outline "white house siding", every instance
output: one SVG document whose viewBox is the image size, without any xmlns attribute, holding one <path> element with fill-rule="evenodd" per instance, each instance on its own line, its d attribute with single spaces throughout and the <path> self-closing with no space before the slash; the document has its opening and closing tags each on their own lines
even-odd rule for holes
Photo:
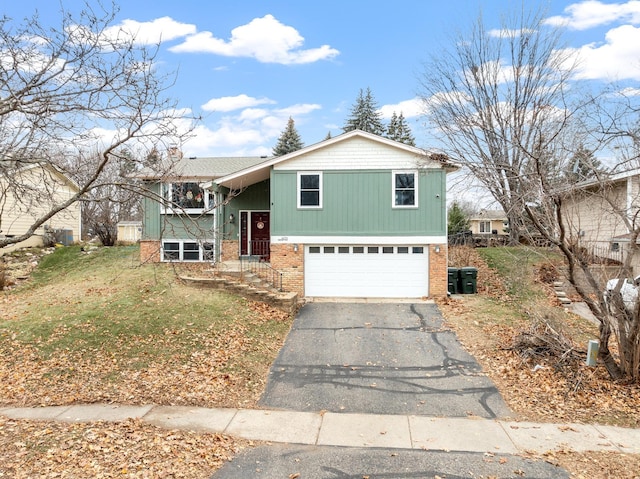
<svg viewBox="0 0 640 479">
<path fill-rule="evenodd" d="M 406 151 L 377 142 L 362 138 L 352 138 L 315 151 L 312 151 L 294 159 L 274 165 L 274 170 L 312 170 L 316 171 L 337 170 L 366 170 L 415 169 L 419 167 L 439 168 L 443 166 L 438 162 L 426 160 L 424 156 L 413 156 Z"/>
<path fill-rule="evenodd" d="M 9 194 L 5 205 L 1 212 L 2 220 L 0 227 L 2 235 L 11 236 L 18 236 L 24 234 L 34 222 L 48 212 L 53 205 L 62 203 L 70 198 L 76 193 L 77 189 L 72 183 L 59 173 L 38 167 L 20 171 L 21 181 L 37 191 L 43 197 L 30 201 L 16 202 L 15 197 Z M 44 233 L 45 226 L 49 228 L 69 230 L 73 231 L 73 241 L 79 241 L 81 233 L 81 207 L 79 201 L 53 216 L 42 226 L 36 230 L 35 234 L 41 237 Z"/>
<path fill-rule="evenodd" d="M 618 213 L 625 210 L 627 206 L 627 186 L 626 181 L 620 181 L 610 187 L 606 194 L 607 198 L 603 198 L 603 195 L 592 192 L 582 193 L 564 199 L 563 204 L 564 215 L 567 222 L 569 233 L 575 239 L 585 243 L 607 243 L 614 237 L 629 233 Z"/>
</svg>

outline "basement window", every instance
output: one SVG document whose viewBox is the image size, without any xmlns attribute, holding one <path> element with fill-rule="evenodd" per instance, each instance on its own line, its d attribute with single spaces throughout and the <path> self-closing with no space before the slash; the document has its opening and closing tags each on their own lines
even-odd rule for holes
<svg viewBox="0 0 640 479">
<path fill-rule="evenodd" d="M 187 240 L 166 240 L 162 242 L 162 248 L 161 255 L 162 261 L 168 262 L 172 261 L 187 262 L 194 262 L 213 261 L 214 257 L 214 242 L 202 242 Z"/>
</svg>

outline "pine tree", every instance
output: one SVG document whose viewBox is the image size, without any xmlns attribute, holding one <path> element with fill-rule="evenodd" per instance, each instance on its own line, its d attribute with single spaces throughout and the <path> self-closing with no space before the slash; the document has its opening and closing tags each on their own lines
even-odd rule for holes
<svg viewBox="0 0 640 479">
<path fill-rule="evenodd" d="M 384 135 L 385 131 L 381 114 L 378 110 L 378 107 L 369 87 L 364 92 L 361 88 L 355 104 L 352 107 L 351 113 L 344 126 L 342 131 L 347 132 L 357 129 L 379 135 Z"/>
<path fill-rule="evenodd" d="M 394 111 L 387 129 L 387 137 L 390 139 L 407 144 L 411 146 L 415 146 L 415 140 L 407 123 L 401 111 L 399 117 Z"/>
<path fill-rule="evenodd" d="M 273 156 L 281 156 L 303 148 L 304 145 L 296 128 L 292 117 L 289 118 L 287 126 L 280 136 L 276 145 L 272 151 Z"/>
<path fill-rule="evenodd" d="M 398 132 L 398 126 L 399 128 L 398 120 L 398 116 L 397 116 L 395 111 L 394 111 L 391 118 L 387 129 L 387 133 L 386 136 L 390 139 L 394 140 L 395 141 L 399 141 Z"/>
<path fill-rule="evenodd" d="M 325 141 L 330 139 L 332 138 L 331 131 L 329 131 L 324 139 Z"/>
<path fill-rule="evenodd" d="M 401 111 L 397 120 L 398 122 L 397 133 L 399 138 L 396 140 L 411 146 L 415 146 L 415 139 L 412 133 L 410 128 L 405 119 Z"/>
<path fill-rule="evenodd" d="M 449 208 L 448 213 L 448 234 L 453 235 L 463 233 L 469 230 L 469 220 L 467 216 L 457 202 L 453 202 Z"/>
<path fill-rule="evenodd" d="M 600 161 L 596 158 L 591 150 L 587 149 L 584 145 L 580 145 L 577 149 L 567 166 L 565 173 L 565 175 L 569 181 L 573 183 L 596 178 L 598 174 L 606 171 L 606 170 Z"/>
</svg>

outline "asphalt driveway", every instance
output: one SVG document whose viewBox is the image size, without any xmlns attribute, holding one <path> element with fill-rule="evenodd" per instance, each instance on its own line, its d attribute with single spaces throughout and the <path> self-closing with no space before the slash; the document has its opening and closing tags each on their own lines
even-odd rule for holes
<svg viewBox="0 0 640 479">
<path fill-rule="evenodd" d="M 478 416 L 486 418 L 505 417 L 511 413 L 492 382 L 483 374 L 479 365 L 461 346 L 454 333 L 443 327 L 443 319 L 436 305 L 428 303 L 345 303 L 309 303 L 300 310 L 284 345 L 270 371 L 266 390 L 260 402 L 263 407 L 304 411 L 322 411 L 379 414 L 407 414 L 454 417 Z"/>
</svg>

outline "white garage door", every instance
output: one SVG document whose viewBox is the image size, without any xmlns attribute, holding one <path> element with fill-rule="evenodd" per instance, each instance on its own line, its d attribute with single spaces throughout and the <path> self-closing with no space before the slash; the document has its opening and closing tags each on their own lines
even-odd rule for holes
<svg viewBox="0 0 640 479">
<path fill-rule="evenodd" d="M 428 251 L 426 246 L 392 246 L 388 245 L 368 246 L 311 245 L 305 247 L 305 295 L 325 297 L 361 297 L 416 298 L 428 295 Z"/>
</svg>

